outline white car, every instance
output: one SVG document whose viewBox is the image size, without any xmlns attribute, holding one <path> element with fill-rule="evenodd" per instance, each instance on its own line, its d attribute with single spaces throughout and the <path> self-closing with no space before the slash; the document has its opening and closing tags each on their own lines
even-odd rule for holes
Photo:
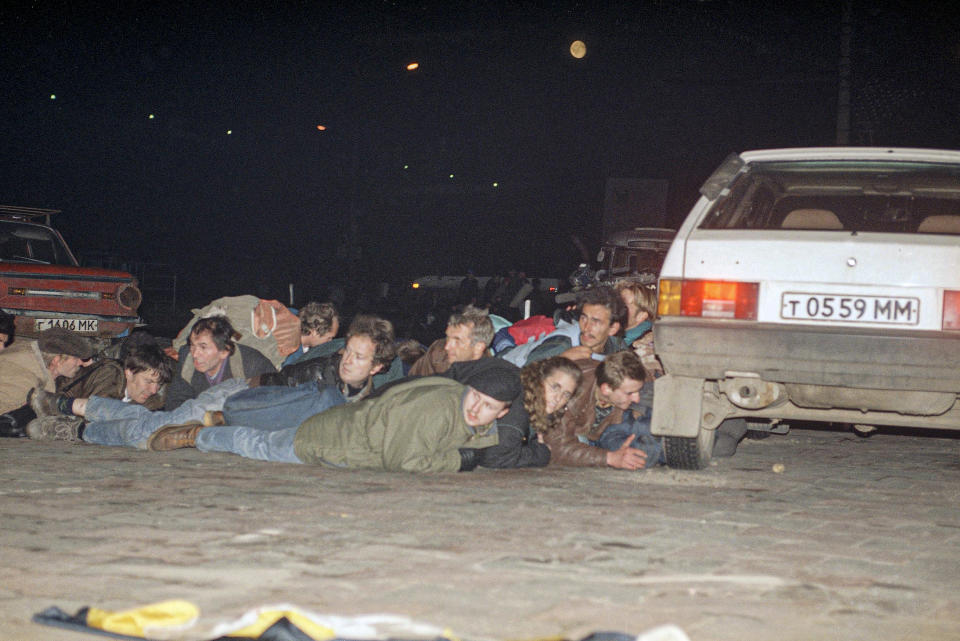
<svg viewBox="0 0 960 641">
<path fill-rule="evenodd" d="M 730 156 L 702 187 L 702 194 L 678 232 L 660 272 L 658 314 L 654 327 L 654 345 L 667 373 L 655 382 L 652 434 L 663 436 L 669 466 L 698 469 L 709 461 L 717 427 L 726 419 L 743 417 L 761 429 L 773 429 L 784 420 L 843 422 L 867 431 L 879 425 L 960 430 L 960 168 L 960 152 L 916 149 L 862 148 L 813 148 L 754 151 Z"/>
</svg>

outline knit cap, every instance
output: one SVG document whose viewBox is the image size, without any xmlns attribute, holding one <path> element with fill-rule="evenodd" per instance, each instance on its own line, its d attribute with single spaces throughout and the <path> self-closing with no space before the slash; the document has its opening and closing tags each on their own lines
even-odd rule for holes
<svg viewBox="0 0 960 641">
<path fill-rule="evenodd" d="M 494 357 L 485 357 L 478 360 L 454 363 L 448 375 L 462 383 L 471 387 L 482 393 L 500 401 L 513 402 L 521 394 L 520 369 L 516 366 L 502 359 Z"/>
</svg>

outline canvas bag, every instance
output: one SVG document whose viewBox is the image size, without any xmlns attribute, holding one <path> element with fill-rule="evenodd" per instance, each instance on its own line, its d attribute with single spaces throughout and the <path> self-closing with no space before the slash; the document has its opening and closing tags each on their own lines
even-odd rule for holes
<svg viewBox="0 0 960 641">
<path fill-rule="evenodd" d="M 278 370 L 286 358 L 300 346 L 300 320 L 286 306 L 275 300 L 266 300 L 250 295 L 217 298 L 205 307 L 191 310 L 194 317 L 178 334 L 173 343 L 173 347 L 178 353 L 182 346 L 186 344 L 189 333 L 195 322 L 202 318 L 219 315 L 226 316 L 234 328 L 241 336 L 236 342 L 256 349 L 271 361 Z"/>
</svg>

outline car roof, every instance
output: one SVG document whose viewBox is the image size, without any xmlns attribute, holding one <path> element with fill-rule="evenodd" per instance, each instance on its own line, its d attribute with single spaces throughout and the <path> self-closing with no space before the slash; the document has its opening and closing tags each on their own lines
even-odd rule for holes
<svg viewBox="0 0 960 641">
<path fill-rule="evenodd" d="M 756 162 L 790 160 L 897 160 L 960 163 L 960 151 L 916 148 L 874 147 L 813 147 L 809 148 L 788 148 L 746 151 L 738 155 L 746 162 Z"/>
<path fill-rule="evenodd" d="M 650 241 L 662 241 L 668 243 L 676 236 L 676 230 L 669 228 L 638 227 L 630 230 L 625 230 L 612 233 L 601 244 L 622 246 L 631 241 L 645 240 Z"/>
</svg>

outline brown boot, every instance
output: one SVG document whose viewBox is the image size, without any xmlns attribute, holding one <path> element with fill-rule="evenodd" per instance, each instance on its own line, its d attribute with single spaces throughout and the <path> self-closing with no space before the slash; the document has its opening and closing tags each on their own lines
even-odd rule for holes
<svg viewBox="0 0 960 641">
<path fill-rule="evenodd" d="M 207 427 L 214 426 L 222 426 L 226 424 L 224 415 L 222 411 L 205 411 L 202 421 L 203 425 Z"/>
<path fill-rule="evenodd" d="M 166 451 L 191 447 L 195 447 L 195 443 L 198 432 L 205 427 L 202 423 L 192 422 L 181 424 L 167 425 L 154 432 L 147 440 L 147 449 L 153 451 Z"/>
</svg>

